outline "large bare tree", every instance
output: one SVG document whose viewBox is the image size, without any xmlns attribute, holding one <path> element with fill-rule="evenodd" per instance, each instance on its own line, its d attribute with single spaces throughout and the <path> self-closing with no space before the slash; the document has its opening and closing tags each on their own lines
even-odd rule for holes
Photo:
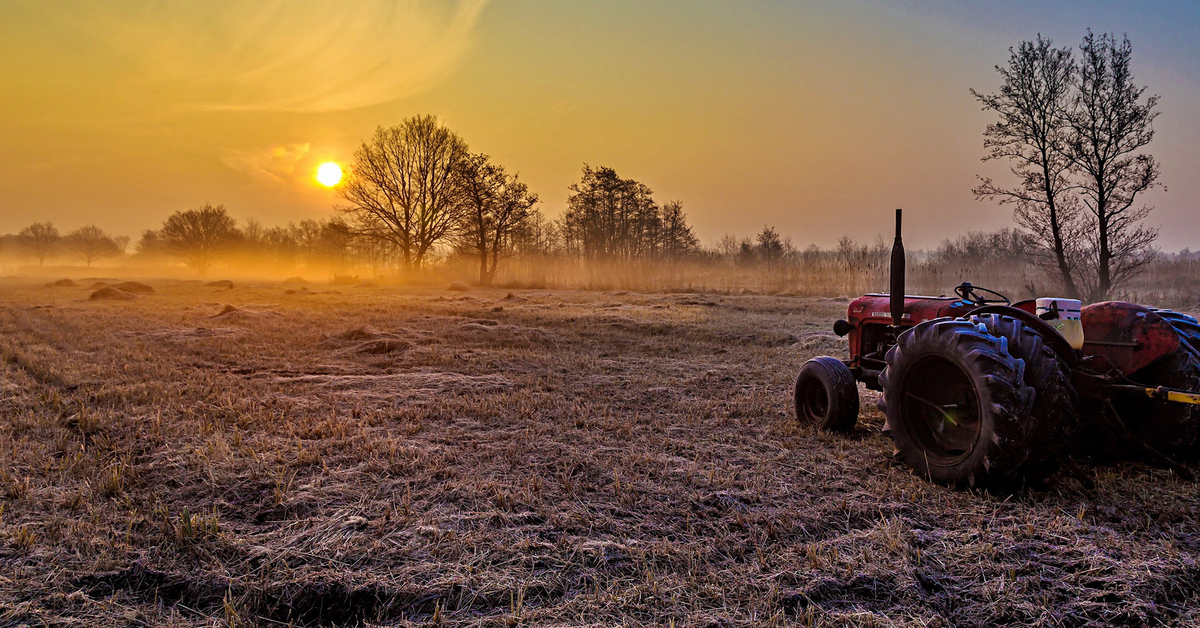
<svg viewBox="0 0 1200 628">
<path fill-rule="evenodd" d="M 981 178 L 981 184 L 973 191 L 978 199 L 997 199 L 1001 205 L 1012 204 L 1017 223 L 1033 234 L 1043 254 L 1040 260 L 1061 283 L 1067 296 L 1076 297 L 1079 293 L 1075 276 L 1084 242 L 1084 227 L 1079 204 L 1071 194 L 1070 170 L 1072 162 L 1066 150 L 1070 127 L 1068 117 L 1073 101 L 1073 83 L 1075 68 L 1070 48 L 1053 48 L 1052 41 L 1039 35 L 1035 41 L 1024 41 L 1011 51 L 1007 67 L 996 66 L 1003 82 L 998 93 L 984 94 L 971 90 L 984 109 L 998 114 L 999 120 L 988 125 L 984 133 L 985 160 L 1007 160 L 1012 162 L 1011 171 L 1019 179 L 1015 187 L 1002 187 L 989 178 Z"/>
<path fill-rule="evenodd" d="M 206 204 L 198 209 L 174 212 L 165 222 L 160 231 L 160 237 L 167 251 L 181 258 L 185 264 L 195 269 L 203 276 L 216 260 L 217 256 L 237 240 L 239 236 L 234 219 L 228 215 L 223 205 L 214 206 Z"/>
<path fill-rule="evenodd" d="M 387 242 L 398 250 L 407 269 L 420 269 L 429 253 L 436 245 L 454 234 L 461 222 L 463 206 L 457 199 L 456 175 L 459 163 L 467 154 L 467 146 L 461 138 L 438 122 L 435 116 L 410 117 L 397 126 L 377 129 L 371 140 L 363 143 L 356 153 L 348 173 L 338 188 L 338 194 L 350 204 L 341 208 L 348 216 L 355 234 Z"/>
<path fill-rule="evenodd" d="M 502 166 L 492 163 L 486 154 L 470 154 L 460 161 L 458 176 L 460 200 L 464 205 L 465 220 L 460 234 L 463 244 L 480 257 L 480 285 L 490 285 L 493 281 L 500 258 L 511 249 L 515 232 L 529 217 L 532 208 L 539 200 L 516 175 L 509 175 Z"/>
<path fill-rule="evenodd" d="M 1147 88 L 1135 84 L 1131 69 L 1132 45 L 1126 37 L 1119 44 L 1113 35 L 1105 34 L 1098 37 L 1089 31 L 1080 47 L 1081 55 L 1075 89 L 1075 102 L 1067 117 L 1070 128 L 1067 151 L 1079 180 L 1078 187 L 1092 223 L 1090 234 L 1094 248 L 1096 275 L 1089 291 L 1092 300 L 1107 299 L 1116 287 L 1138 273 L 1152 260 L 1155 253 L 1151 246 L 1158 232 L 1141 224 L 1153 207 L 1136 204 L 1139 194 L 1158 186 L 1159 166 L 1152 156 L 1140 151 L 1153 140 L 1158 95 L 1143 97 Z"/>
<path fill-rule="evenodd" d="M 114 238 L 95 225 L 86 225 L 67 234 L 64 239 L 64 244 L 67 250 L 84 262 L 90 268 L 95 261 L 103 258 L 116 256 L 122 253 L 123 249 Z"/>
<path fill-rule="evenodd" d="M 56 227 L 50 222 L 30 224 L 18 233 L 18 240 L 23 248 L 39 260 L 39 265 L 43 265 L 46 259 L 54 255 L 55 250 L 60 242 L 61 237 Z"/>
</svg>

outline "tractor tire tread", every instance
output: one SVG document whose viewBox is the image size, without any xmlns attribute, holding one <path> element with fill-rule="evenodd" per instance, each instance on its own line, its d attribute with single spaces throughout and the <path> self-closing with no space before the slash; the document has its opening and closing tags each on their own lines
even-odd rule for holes
<svg viewBox="0 0 1200 628">
<path fill-rule="evenodd" d="M 1036 396 L 1034 390 L 1026 384 L 1026 362 L 1010 352 L 1008 338 L 990 333 L 985 325 L 962 319 L 941 318 L 920 323 L 902 334 L 885 356 L 887 365 L 879 377 L 885 394 L 879 408 L 887 415 L 888 434 L 893 440 L 899 458 L 917 473 L 937 482 L 960 487 L 1000 486 L 1028 479 L 1029 474 L 1042 471 L 1034 465 L 1027 465 L 1034 435 L 1029 418 Z M 903 425 L 902 406 L 896 398 L 906 369 L 922 356 L 932 353 L 950 357 L 968 372 L 981 397 L 980 409 L 989 415 L 981 424 L 987 428 L 981 432 L 970 455 L 952 466 L 931 465 L 927 453 Z"/>
</svg>

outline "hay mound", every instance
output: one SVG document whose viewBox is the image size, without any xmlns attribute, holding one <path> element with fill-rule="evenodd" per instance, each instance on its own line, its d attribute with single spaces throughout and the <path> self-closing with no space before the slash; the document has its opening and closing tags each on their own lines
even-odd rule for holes
<svg viewBox="0 0 1200 628">
<path fill-rule="evenodd" d="M 218 280 L 216 281 L 208 282 L 206 285 L 210 287 L 226 289 L 234 289 L 234 283 L 230 280 Z"/>
<path fill-rule="evenodd" d="M 406 351 L 414 344 L 410 340 L 399 334 L 387 332 L 381 332 L 370 327 L 359 327 L 327 338 L 322 343 L 325 347 L 342 349 L 337 353 L 350 354 L 379 355 Z"/>
<path fill-rule="evenodd" d="M 88 289 L 96 290 L 113 285 L 103 281 L 97 281 L 88 286 Z"/>
<path fill-rule="evenodd" d="M 453 291 L 465 291 L 470 289 L 465 283 L 456 281 L 451 283 L 447 287 L 447 289 Z"/>
<path fill-rule="evenodd" d="M 93 301 L 104 300 L 130 300 L 138 298 L 134 295 L 112 287 L 103 287 L 91 293 L 89 300 Z"/>
<path fill-rule="evenodd" d="M 848 351 L 848 337 L 839 337 L 833 332 L 819 332 L 807 333 L 798 338 L 794 338 L 792 346 L 802 351 L 807 351 L 837 355 Z"/>
<path fill-rule="evenodd" d="M 345 352 L 350 353 L 372 355 L 379 355 L 406 351 L 411 347 L 411 343 L 399 338 L 383 338 L 365 342 L 350 348 Z"/>
<path fill-rule="evenodd" d="M 249 319 L 273 316 L 278 316 L 278 313 L 267 311 L 256 311 L 248 309 L 235 307 L 235 306 L 226 304 L 216 313 L 208 318 L 213 319 L 229 320 L 238 319 Z"/>
<path fill-rule="evenodd" d="M 77 287 L 77 284 L 73 281 L 69 279 L 60 279 L 60 280 L 53 282 L 45 284 L 45 288 L 66 287 Z"/>
<path fill-rule="evenodd" d="M 451 341 L 471 343 L 482 343 L 503 346 L 528 346 L 553 342 L 554 338 L 541 329 L 500 323 L 491 319 L 469 319 L 463 322 L 447 327 L 442 331 L 442 335 Z"/>
<path fill-rule="evenodd" d="M 129 281 L 111 286 L 117 289 L 132 294 L 152 294 L 156 292 L 151 286 L 137 282 Z"/>
<path fill-rule="evenodd" d="M 290 277 L 282 281 L 286 285 L 297 285 L 309 283 L 303 278 L 298 276 Z"/>
<path fill-rule="evenodd" d="M 335 275 L 333 279 L 330 282 L 331 285 L 353 285 L 359 283 L 359 279 L 357 275 L 353 276 Z"/>
</svg>

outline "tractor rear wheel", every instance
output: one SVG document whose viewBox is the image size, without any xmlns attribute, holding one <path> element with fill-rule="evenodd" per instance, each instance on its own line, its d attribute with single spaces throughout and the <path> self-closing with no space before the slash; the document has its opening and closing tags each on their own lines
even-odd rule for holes
<svg viewBox="0 0 1200 628">
<path fill-rule="evenodd" d="M 971 317 L 971 322 L 984 325 L 990 334 L 1006 338 L 1010 355 L 1025 361 L 1024 383 L 1034 389 L 1035 400 L 1027 418 L 1031 446 L 1027 448 L 1028 458 L 1021 463 L 1022 475 L 1027 479 L 1044 477 L 1057 470 L 1062 454 L 1069 445 L 1078 425 L 1078 396 L 1069 379 L 1069 369 L 1040 334 L 1015 318 L 993 313 Z"/>
<path fill-rule="evenodd" d="M 1186 342 L 1198 351 L 1200 351 L 1200 321 L 1189 315 L 1165 309 L 1152 310 L 1169 323 L 1179 333 L 1181 340 Z"/>
<path fill-rule="evenodd" d="M 821 356 L 809 360 L 803 365 L 796 380 L 794 392 L 795 409 L 798 420 L 823 430 L 837 432 L 851 432 L 856 424 L 859 412 L 859 401 L 857 383 L 848 367 L 838 359 L 827 356 Z"/>
<path fill-rule="evenodd" d="M 991 333 L 984 323 L 948 318 L 924 322 L 903 333 L 886 356 L 887 365 L 880 377 L 884 395 L 880 408 L 887 414 L 887 430 L 897 449 L 897 456 L 915 471 L 937 482 L 960 487 L 1002 486 L 1032 479 L 1046 468 L 1026 462 L 1048 459 L 1041 449 L 1047 445 L 1036 441 L 1035 422 L 1031 416 L 1038 392 L 1026 383 L 1025 360 L 1010 354 L 1008 338 Z"/>
</svg>

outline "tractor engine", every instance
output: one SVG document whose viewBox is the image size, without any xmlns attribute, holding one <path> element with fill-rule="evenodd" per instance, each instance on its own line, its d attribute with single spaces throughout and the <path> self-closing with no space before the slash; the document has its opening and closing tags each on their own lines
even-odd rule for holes
<svg viewBox="0 0 1200 628">
<path fill-rule="evenodd" d="M 895 335 L 892 325 L 892 317 L 888 310 L 890 306 L 890 296 L 886 294 L 872 293 L 857 298 L 848 306 L 847 319 L 835 322 L 834 331 L 839 335 L 848 335 L 851 360 L 848 366 L 858 379 L 866 384 L 868 388 L 879 390 L 878 375 L 886 365 L 885 360 L 886 351 L 894 344 Z M 964 301 L 958 297 L 905 296 L 900 328 L 905 330 L 925 321 L 943 317 L 956 317 L 962 315 L 979 306 Z"/>
</svg>

